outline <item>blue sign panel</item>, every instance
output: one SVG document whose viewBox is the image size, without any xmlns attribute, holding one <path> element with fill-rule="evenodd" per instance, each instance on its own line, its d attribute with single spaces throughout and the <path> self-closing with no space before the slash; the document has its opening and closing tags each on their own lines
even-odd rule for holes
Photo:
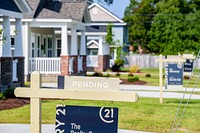
<svg viewBox="0 0 200 133">
<path fill-rule="evenodd" d="M 193 68 L 193 60 L 189 59 L 186 59 L 186 62 L 184 62 L 184 72 L 192 72 Z"/>
<path fill-rule="evenodd" d="M 182 85 L 183 83 L 183 65 L 181 64 L 168 64 L 167 70 L 168 70 L 167 78 L 168 82 L 168 85 Z"/>
<path fill-rule="evenodd" d="M 56 110 L 56 127 L 55 129 L 56 133 L 117 133 L 118 127 L 118 108 L 102 107 L 96 107 L 78 106 L 58 106 Z"/>
</svg>

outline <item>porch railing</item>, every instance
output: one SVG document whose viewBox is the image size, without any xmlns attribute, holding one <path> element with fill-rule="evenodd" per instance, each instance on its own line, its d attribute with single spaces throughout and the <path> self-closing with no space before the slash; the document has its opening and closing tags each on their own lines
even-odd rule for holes
<svg viewBox="0 0 200 133">
<path fill-rule="evenodd" d="M 61 73 L 60 60 L 62 59 L 58 58 L 48 58 L 39 57 L 35 58 L 30 58 L 30 71 L 28 72 L 38 71 L 42 74 L 59 74 Z"/>
<path fill-rule="evenodd" d="M 97 67 L 98 65 L 98 56 L 96 55 L 88 55 L 87 58 L 87 67 Z"/>
</svg>

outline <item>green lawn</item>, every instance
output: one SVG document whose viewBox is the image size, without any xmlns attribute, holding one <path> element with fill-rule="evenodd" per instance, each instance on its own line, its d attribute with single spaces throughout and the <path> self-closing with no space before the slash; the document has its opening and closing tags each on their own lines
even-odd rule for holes
<svg viewBox="0 0 200 133">
<path fill-rule="evenodd" d="M 159 104 L 159 99 L 149 98 L 140 98 L 140 100 L 136 103 L 116 102 L 112 103 L 103 101 L 86 101 L 58 100 L 51 101 L 49 100 L 43 100 L 42 107 L 43 105 L 42 112 L 42 123 L 48 123 L 55 124 L 55 113 L 56 105 L 62 105 L 60 104 L 71 105 L 94 106 L 98 106 L 119 107 L 119 128 L 123 129 L 136 130 L 156 132 L 162 133 L 169 132 L 170 129 L 180 102 L 180 100 L 176 99 L 164 99 L 164 104 Z M 188 131 L 193 132 L 191 133 L 196 133 L 200 132 L 200 100 L 192 100 L 189 105 L 187 109 L 185 114 L 182 119 L 179 130 Z M 15 109 L 0 111 L 0 123 L 29 123 L 30 115 L 29 116 L 30 110 L 30 106 L 28 105 L 23 107 Z"/>
<path fill-rule="evenodd" d="M 134 73 L 134 75 L 139 77 L 140 80 L 147 82 L 146 86 L 147 85 L 152 86 L 159 86 L 159 70 L 157 69 L 152 69 L 148 68 L 150 69 L 141 69 L 141 71 L 140 71 L 141 73 Z M 185 79 L 184 78 L 183 85 L 185 88 L 187 85 L 188 84 L 188 88 L 189 87 L 193 88 L 195 84 L 198 80 L 197 81 L 198 77 L 199 73 L 200 75 L 200 70 L 198 69 L 194 69 L 194 75 L 196 76 L 192 76 L 191 81 L 190 80 L 189 85 L 188 82 L 188 81 L 189 80 Z M 127 79 L 128 75 L 127 73 L 127 75 L 123 74 L 122 75 L 121 73 L 120 78 L 125 79 Z M 196 84 L 196 88 L 200 88 L 200 84 L 199 82 Z M 149 74 L 152 76 L 149 78 L 148 78 L 144 75 Z M 163 80 L 163 84 L 164 86 L 165 79 L 164 77 Z M 164 73 L 164 68 L 163 70 L 163 75 Z"/>
</svg>

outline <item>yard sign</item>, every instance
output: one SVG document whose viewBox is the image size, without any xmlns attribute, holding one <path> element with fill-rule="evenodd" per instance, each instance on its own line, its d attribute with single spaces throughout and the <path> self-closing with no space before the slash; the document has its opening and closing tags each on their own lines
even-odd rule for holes
<svg viewBox="0 0 200 133">
<path fill-rule="evenodd" d="M 58 106 L 56 112 L 56 129 L 55 127 L 56 132 L 63 133 L 117 133 L 118 129 L 118 110 L 117 108 L 103 107 L 96 107 L 76 106 L 64 106 L 60 105 L 62 106 Z"/>
<path fill-rule="evenodd" d="M 185 59 L 179 58 L 175 58 L 171 59 L 173 58 L 163 59 L 163 57 L 164 56 L 160 55 L 158 60 L 156 61 L 159 62 L 159 78 L 160 92 L 160 103 L 163 103 L 163 63 L 175 63 L 175 62 L 179 64 L 183 63 L 184 61 L 185 63 Z"/>
<path fill-rule="evenodd" d="M 30 133 L 41 133 L 41 105 L 41 100 L 42 98 L 61 99 L 86 100 L 98 100 L 115 101 L 134 102 L 138 101 L 139 97 L 137 93 L 131 92 L 124 92 L 117 90 L 97 90 L 99 91 L 94 90 L 90 90 L 70 89 L 59 89 L 45 88 L 41 88 L 41 76 L 39 72 L 33 72 L 31 75 L 31 84 L 30 88 L 21 87 L 15 89 L 15 93 L 16 97 L 21 97 L 30 98 L 30 113 L 31 111 L 30 119 L 31 117 Z"/>
</svg>

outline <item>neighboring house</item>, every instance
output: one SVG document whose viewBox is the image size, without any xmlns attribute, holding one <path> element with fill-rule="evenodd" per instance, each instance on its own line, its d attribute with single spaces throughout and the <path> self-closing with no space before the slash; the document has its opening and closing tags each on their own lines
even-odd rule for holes
<svg viewBox="0 0 200 133">
<path fill-rule="evenodd" d="M 91 26 L 87 26 L 86 30 L 87 42 L 87 64 L 88 70 L 101 71 L 106 71 L 109 67 L 113 65 L 117 55 L 116 52 L 116 48 L 120 46 L 123 47 L 123 45 L 127 43 L 127 36 L 126 23 L 118 17 L 103 7 L 96 3 L 93 3 L 93 4 L 89 6 L 89 10 L 91 19 Z M 110 24 L 114 25 L 113 26 L 112 31 L 114 35 L 113 37 L 114 43 L 115 41 L 115 46 L 110 46 L 110 50 L 108 44 L 106 44 L 107 26 Z"/>
<path fill-rule="evenodd" d="M 5 1 L 1 0 L 0 5 L 0 31 L 1 29 L 0 38 L 0 91 L 2 91 L 8 87 L 17 86 L 24 86 L 24 56 L 22 53 L 22 23 L 23 13 L 30 13 L 31 9 L 26 0 L 7 0 Z M 15 41 L 12 46 L 10 39 L 11 41 L 11 38 L 10 33 L 11 35 L 10 28 L 12 24 L 14 28 L 15 40 Z M 11 50 L 12 47 L 16 49 L 12 55 Z M 10 19 L 14 19 L 12 23 L 11 24 Z"/>
<path fill-rule="evenodd" d="M 22 32 L 24 37 L 23 44 L 23 54 L 25 57 L 25 76 L 28 80 L 30 73 L 34 71 L 38 71 L 42 74 L 70 75 L 80 75 L 86 73 L 86 55 L 85 32 L 85 24 L 90 24 L 90 18 L 88 10 L 87 2 L 83 0 L 28 0 L 28 4 L 32 7 L 32 11 L 29 15 L 24 15 Z M 17 50 L 15 48 L 13 51 Z"/>
</svg>

